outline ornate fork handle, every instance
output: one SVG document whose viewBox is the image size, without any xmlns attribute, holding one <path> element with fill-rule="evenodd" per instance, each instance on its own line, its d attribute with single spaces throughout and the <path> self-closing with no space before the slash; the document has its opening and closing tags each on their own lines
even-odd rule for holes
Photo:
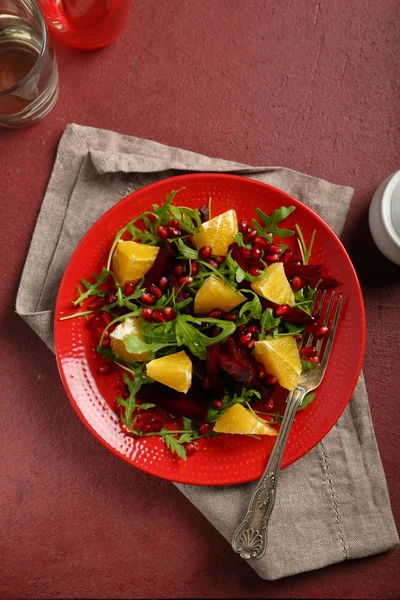
<svg viewBox="0 0 400 600">
<path fill-rule="evenodd" d="M 278 477 L 285 447 L 296 412 L 306 393 L 305 389 L 301 386 L 297 386 L 289 395 L 286 408 L 279 433 L 266 468 L 250 500 L 246 515 L 244 519 L 234 534 L 232 541 L 232 547 L 243 559 L 260 558 L 265 554 L 267 527 L 274 506 Z"/>
</svg>

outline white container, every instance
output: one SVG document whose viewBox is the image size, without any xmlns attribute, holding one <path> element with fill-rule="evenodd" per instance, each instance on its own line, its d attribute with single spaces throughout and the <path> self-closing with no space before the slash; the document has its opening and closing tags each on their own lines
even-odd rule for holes
<svg viewBox="0 0 400 600">
<path fill-rule="evenodd" d="M 379 250 L 390 260 L 400 266 L 400 170 L 387 178 L 379 187 L 376 191 L 371 202 L 369 212 L 369 225 L 372 236 Z"/>
</svg>

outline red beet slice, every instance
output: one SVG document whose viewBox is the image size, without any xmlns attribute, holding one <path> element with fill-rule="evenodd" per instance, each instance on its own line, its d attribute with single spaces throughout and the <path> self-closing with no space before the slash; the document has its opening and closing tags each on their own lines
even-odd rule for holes
<svg viewBox="0 0 400 600">
<path fill-rule="evenodd" d="M 339 286 L 339 283 L 336 279 L 332 278 L 327 278 L 323 277 L 318 286 L 318 289 L 323 290 L 333 289 L 334 288 Z"/>
<path fill-rule="evenodd" d="M 209 220 L 209 210 L 207 206 L 206 205 L 202 205 L 199 209 L 201 221 L 203 223 Z"/>
<path fill-rule="evenodd" d="M 297 325 L 306 326 L 312 323 L 314 318 L 303 311 L 297 308 L 291 308 L 283 315 L 282 319 L 290 322 Z"/>
<path fill-rule="evenodd" d="M 290 279 L 296 276 L 298 276 L 302 278 L 306 276 L 321 279 L 321 271 L 322 269 L 321 265 L 298 265 L 294 263 L 287 263 L 289 264 L 284 264 L 284 268 L 286 276 Z"/>
<path fill-rule="evenodd" d="M 139 391 L 140 400 L 144 402 L 150 402 L 163 409 L 168 413 L 172 413 L 176 416 L 186 417 L 193 420 L 201 422 L 207 419 L 208 409 L 208 403 L 204 402 L 205 396 L 201 391 L 196 388 L 192 388 L 185 394 L 158 383 L 152 383 L 151 385 L 145 386 Z"/>
<path fill-rule="evenodd" d="M 145 285 L 147 286 L 152 283 L 157 283 L 162 276 L 167 275 L 172 268 L 175 258 L 175 254 L 171 245 L 168 241 L 164 241 L 160 247 L 158 254 L 153 265 L 150 269 L 145 276 Z"/>
<path fill-rule="evenodd" d="M 220 351 L 220 344 L 216 344 L 207 348 L 206 361 L 206 369 L 208 380 L 209 380 L 210 388 L 213 392 L 216 398 L 222 398 L 224 394 L 222 383 L 221 383 L 218 371 L 218 358 Z"/>
<path fill-rule="evenodd" d="M 247 364 L 243 361 L 236 360 L 224 352 L 220 352 L 218 358 L 219 362 L 219 366 L 226 372 L 232 376 L 235 380 L 245 384 L 245 385 L 249 385 L 253 378 L 253 369 L 251 365 Z"/>
</svg>

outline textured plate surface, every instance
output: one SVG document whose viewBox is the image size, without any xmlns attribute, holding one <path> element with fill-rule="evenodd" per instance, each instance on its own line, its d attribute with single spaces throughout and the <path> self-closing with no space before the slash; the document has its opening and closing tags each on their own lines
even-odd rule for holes
<svg viewBox="0 0 400 600">
<path fill-rule="evenodd" d="M 109 249 L 117 231 L 127 222 L 154 203 L 161 204 L 171 190 L 184 187 L 174 203 L 195 208 L 206 202 L 211 196 L 214 215 L 234 207 L 239 217 L 254 217 L 257 206 L 268 214 L 281 206 L 296 205 L 296 210 L 284 223 L 284 227 L 293 228 L 295 223 L 299 224 L 307 241 L 315 228 L 317 232 L 311 262 L 324 264 L 324 273 L 341 281 L 339 290 L 344 295 L 344 305 L 328 370 L 312 404 L 297 415 L 290 434 L 283 460 L 283 468 L 302 456 L 318 443 L 336 422 L 349 400 L 356 384 L 361 367 L 365 343 L 365 316 L 361 290 L 351 262 L 339 239 L 321 218 L 308 208 L 282 191 L 253 180 L 230 175 L 202 174 L 180 176 L 152 184 L 126 197 L 99 219 L 86 234 L 73 255 L 63 277 L 57 299 L 55 315 L 55 344 L 58 366 L 64 387 L 73 407 L 87 428 L 111 451 L 136 467 L 156 476 L 178 482 L 203 485 L 225 485 L 252 481 L 261 475 L 272 449 L 275 437 L 259 440 L 238 436 L 223 435 L 213 439 L 199 441 L 200 450 L 186 462 L 173 458 L 161 441 L 155 438 L 140 439 L 130 437 L 121 432 L 116 416 L 111 408 L 117 395 L 118 374 L 100 377 L 95 373 L 101 361 L 95 351 L 90 333 L 83 317 L 60 322 L 59 317 L 71 313 L 71 299 L 76 298 L 76 288 L 80 277 L 88 278 L 93 272 L 99 272 L 106 261 Z"/>
</svg>

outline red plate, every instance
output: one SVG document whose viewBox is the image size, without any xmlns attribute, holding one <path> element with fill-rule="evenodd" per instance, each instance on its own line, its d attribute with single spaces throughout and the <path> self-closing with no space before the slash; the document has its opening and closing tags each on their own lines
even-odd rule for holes
<svg viewBox="0 0 400 600">
<path fill-rule="evenodd" d="M 365 317 L 362 295 L 355 271 L 343 246 L 329 226 L 309 208 L 278 189 L 250 179 L 230 175 L 208 174 L 195 174 L 166 179 L 141 189 L 122 200 L 95 223 L 82 240 L 72 257 L 61 282 L 55 310 L 55 346 L 58 365 L 63 384 L 72 405 L 87 428 L 111 451 L 139 469 L 165 479 L 189 484 L 210 485 L 238 484 L 254 480 L 261 476 L 276 438 L 266 437 L 260 440 L 234 435 L 222 435 L 215 438 L 199 440 L 199 451 L 185 461 L 175 459 L 158 438 L 131 438 L 121 432 L 116 416 L 111 408 L 117 395 L 117 375 L 99 376 L 95 373 L 101 361 L 95 350 L 92 339 L 83 317 L 60 322 L 57 317 L 71 313 L 71 299 L 76 298 L 76 287 L 81 277 L 88 278 L 93 272 L 99 272 L 106 261 L 110 246 L 117 231 L 136 215 L 149 208 L 154 203 L 161 204 L 171 190 L 185 187 L 176 199 L 177 204 L 194 208 L 204 204 L 211 196 L 213 213 L 217 214 L 232 208 L 236 209 L 238 217 L 254 217 L 257 206 L 269 214 L 277 207 L 295 205 L 297 210 L 284 222 L 284 227 L 293 228 L 297 222 L 308 240 L 313 230 L 317 231 L 312 256 L 312 263 L 322 263 L 326 274 L 342 282 L 340 290 L 344 297 L 344 304 L 329 367 L 315 399 L 309 407 L 297 415 L 289 437 L 283 460 L 283 468 L 297 460 L 317 444 L 335 424 L 350 399 L 360 373 L 365 343 Z"/>
</svg>

